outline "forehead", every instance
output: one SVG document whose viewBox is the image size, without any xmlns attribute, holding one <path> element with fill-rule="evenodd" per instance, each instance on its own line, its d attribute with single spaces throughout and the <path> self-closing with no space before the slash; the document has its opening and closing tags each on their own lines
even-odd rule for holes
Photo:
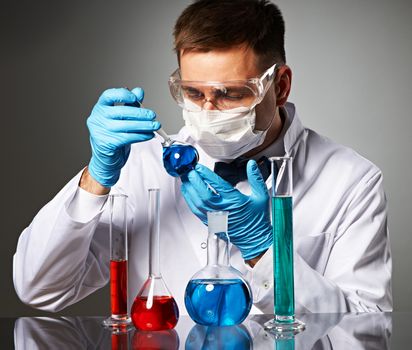
<svg viewBox="0 0 412 350">
<path fill-rule="evenodd" d="M 260 73 L 257 68 L 257 57 L 253 51 L 242 46 L 228 49 L 212 50 L 207 52 L 193 51 L 187 51 L 180 54 L 180 64 L 181 76 L 183 80 L 206 81 L 218 81 L 241 80 L 257 77 Z"/>
</svg>

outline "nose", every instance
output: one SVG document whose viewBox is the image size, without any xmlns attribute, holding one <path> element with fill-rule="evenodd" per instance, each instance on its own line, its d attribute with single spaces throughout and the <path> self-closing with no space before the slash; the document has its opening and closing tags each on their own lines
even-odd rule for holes
<svg viewBox="0 0 412 350">
<path fill-rule="evenodd" d="M 215 104 L 214 104 L 210 98 L 205 98 L 204 103 L 202 108 L 205 110 L 216 110 L 218 109 Z"/>
</svg>

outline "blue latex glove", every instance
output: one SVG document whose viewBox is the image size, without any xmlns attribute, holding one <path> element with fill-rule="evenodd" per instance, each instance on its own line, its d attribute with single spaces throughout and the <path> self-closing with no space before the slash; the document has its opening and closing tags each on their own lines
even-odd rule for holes
<svg viewBox="0 0 412 350">
<path fill-rule="evenodd" d="M 245 195 L 236 189 L 230 184 L 206 167 L 200 164 L 196 165 L 195 169 L 189 172 L 187 176 L 182 176 L 182 182 L 181 191 L 187 203 L 194 214 L 201 219 L 203 223 L 207 225 L 207 211 L 229 211 L 228 222 L 228 234 L 231 242 L 239 248 L 244 259 L 249 260 L 257 256 L 269 248 L 272 244 L 273 239 L 269 205 L 270 198 L 267 188 L 256 163 L 253 159 L 247 162 L 247 176 L 252 192 L 250 196 Z M 210 187 L 211 185 L 217 193 L 217 195 Z"/>
<path fill-rule="evenodd" d="M 88 168 L 91 175 L 98 182 L 105 187 L 112 187 L 118 180 L 122 168 L 125 164 L 129 156 L 131 144 L 148 140 L 154 137 L 154 131 L 160 128 L 160 123 L 154 120 L 156 116 L 154 112 L 150 110 L 130 105 L 134 104 L 140 105 L 144 97 L 144 91 L 140 88 L 136 88 L 131 91 L 125 88 L 107 89 L 100 97 L 91 114 L 87 120 L 87 125 L 89 130 L 92 155 Z M 126 105 L 113 105 L 116 103 L 124 104 Z"/>
</svg>

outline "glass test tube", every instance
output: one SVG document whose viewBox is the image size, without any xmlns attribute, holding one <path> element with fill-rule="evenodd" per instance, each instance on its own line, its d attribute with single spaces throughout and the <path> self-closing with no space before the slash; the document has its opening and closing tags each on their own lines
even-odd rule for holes
<svg viewBox="0 0 412 350">
<path fill-rule="evenodd" d="M 131 323 L 131 319 L 128 313 L 128 307 L 127 303 L 128 297 L 128 254 L 127 231 L 127 196 L 123 194 L 114 194 L 109 196 L 109 209 L 110 221 L 109 225 L 110 243 L 110 284 L 111 316 L 102 322 L 105 327 L 112 327 L 122 331 L 132 328 Z"/>
<path fill-rule="evenodd" d="M 272 188 L 271 192 L 272 202 L 273 249 L 274 296 L 274 312 L 275 318 L 265 324 L 266 329 L 278 333 L 291 332 L 296 333 L 302 331 L 305 327 L 304 323 L 298 321 L 295 317 L 294 282 L 293 257 L 293 203 L 292 196 L 293 190 L 292 161 L 292 157 L 275 157 L 270 158 L 272 167 Z"/>
</svg>

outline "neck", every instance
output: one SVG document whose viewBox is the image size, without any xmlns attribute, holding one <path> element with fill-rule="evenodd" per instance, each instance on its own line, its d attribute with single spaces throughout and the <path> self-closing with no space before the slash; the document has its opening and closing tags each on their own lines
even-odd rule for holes
<svg viewBox="0 0 412 350">
<path fill-rule="evenodd" d="M 226 234 L 224 233 L 213 233 L 209 232 L 208 236 L 207 261 L 207 265 L 212 266 L 221 265 L 225 266 L 229 266 L 229 260 L 228 241 L 224 239 L 219 238 L 219 234 Z"/>
<path fill-rule="evenodd" d="M 153 190 L 149 190 L 149 227 L 150 239 L 149 244 L 150 248 L 149 253 L 149 275 L 153 277 L 161 277 L 160 268 L 160 248 L 159 235 L 160 237 L 159 226 L 160 221 L 159 214 L 159 189 Z"/>
</svg>

